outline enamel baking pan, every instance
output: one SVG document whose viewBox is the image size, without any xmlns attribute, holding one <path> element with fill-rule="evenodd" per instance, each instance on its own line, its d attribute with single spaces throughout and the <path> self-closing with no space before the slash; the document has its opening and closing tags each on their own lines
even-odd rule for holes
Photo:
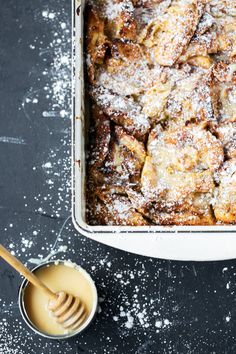
<svg viewBox="0 0 236 354">
<path fill-rule="evenodd" d="M 175 226 L 171 227 L 161 226 L 120 226 L 91 226 L 86 223 L 85 218 L 85 107 L 84 95 L 83 66 L 83 17 L 84 1 L 73 0 L 73 32 L 75 36 L 75 43 L 73 51 L 75 67 L 73 69 L 72 79 L 73 85 L 73 105 L 72 128 L 72 211 L 73 223 L 78 232 L 94 240 L 113 247 L 141 255 L 166 259 L 204 261 L 229 259 L 236 258 L 236 225 L 226 226 Z"/>
</svg>

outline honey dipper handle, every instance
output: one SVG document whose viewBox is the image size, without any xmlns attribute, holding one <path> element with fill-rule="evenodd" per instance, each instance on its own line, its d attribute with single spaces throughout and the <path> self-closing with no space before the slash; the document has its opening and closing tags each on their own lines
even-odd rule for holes
<svg viewBox="0 0 236 354">
<path fill-rule="evenodd" d="M 26 279 L 43 292 L 51 299 L 55 300 L 57 297 L 57 295 L 51 291 L 48 287 L 29 270 L 14 256 L 5 248 L 0 244 L 0 256 L 8 263 L 17 271 L 25 277 Z"/>
</svg>

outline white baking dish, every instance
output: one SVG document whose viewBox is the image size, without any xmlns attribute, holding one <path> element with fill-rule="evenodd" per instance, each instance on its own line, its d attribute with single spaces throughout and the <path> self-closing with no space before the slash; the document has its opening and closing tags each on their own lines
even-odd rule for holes
<svg viewBox="0 0 236 354">
<path fill-rule="evenodd" d="M 142 255 L 160 258 L 180 260 L 193 260 L 198 261 L 230 259 L 236 257 L 236 226 L 178 226 L 174 227 L 158 226 L 147 226 L 135 227 L 124 226 L 120 227 L 116 226 L 91 226 L 85 223 L 85 153 L 84 124 L 85 120 L 84 113 L 84 96 L 83 73 L 83 13 L 84 1 L 73 0 L 73 15 L 75 31 L 75 69 L 73 75 L 73 88 L 75 88 L 75 96 L 73 100 L 72 141 L 72 210 L 74 226 L 80 233 L 92 239 L 100 242 L 123 250 Z"/>
</svg>

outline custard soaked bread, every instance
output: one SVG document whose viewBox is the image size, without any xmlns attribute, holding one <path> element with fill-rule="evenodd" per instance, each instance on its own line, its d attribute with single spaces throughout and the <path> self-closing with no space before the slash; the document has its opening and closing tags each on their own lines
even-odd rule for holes
<svg viewBox="0 0 236 354">
<path fill-rule="evenodd" d="M 87 167 L 87 222 L 92 225 L 204 225 L 236 223 L 236 186 L 235 182 L 236 160 L 236 2 L 229 0 L 221 1 L 207 0 L 90 0 L 87 7 L 86 24 L 86 58 L 88 82 L 87 90 L 91 101 L 91 113 Z"/>
</svg>

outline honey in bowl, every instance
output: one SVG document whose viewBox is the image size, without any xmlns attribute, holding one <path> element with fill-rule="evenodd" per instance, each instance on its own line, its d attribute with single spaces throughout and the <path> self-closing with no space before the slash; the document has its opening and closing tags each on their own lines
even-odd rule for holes
<svg viewBox="0 0 236 354">
<path fill-rule="evenodd" d="M 94 308 L 94 304 L 96 303 L 96 291 L 94 290 L 94 286 L 91 279 L 83 269 L 70 262 L 58 262 L 52 263 L 52 262 L 35 270 L 34 274 L 40 279 L 55 293 L 63 291 L 79 298 L 83 304 L 86 310 L 86 315 L 81 325 L 82 326 L 89 318 Z M 48 297 L 32 284 L 28 283 L 24 290 L 24 305 L 27 316 L 35 328 L 45 334 L 56 336 L 62 336 L 68 334 L 69 330 L 63 328 L 56 320 L 48 308 L 49 301 Z"/>
</svg>

